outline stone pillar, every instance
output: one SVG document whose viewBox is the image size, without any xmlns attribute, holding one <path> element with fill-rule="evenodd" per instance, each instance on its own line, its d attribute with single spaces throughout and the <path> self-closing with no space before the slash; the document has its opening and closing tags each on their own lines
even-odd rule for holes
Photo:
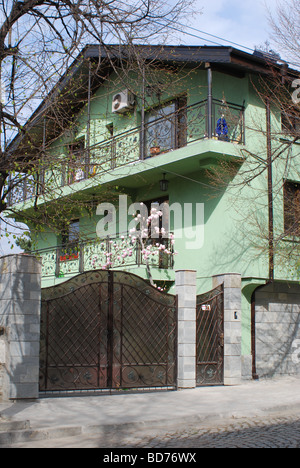
<svg viewBox="0 0 300 468">
<path fill-rule="evenodd" d="M 241 367 L 241 300 L 241 274 L 225 274 L 223 275 L 218 275 L 213 277 L 213 289 L 221 284 L 224 284 L 224 385 L 237 385 L 241 383 L 242 372 Z"/>
<path fill-rule="evenodd" d="M 41 289 L 41 263 L 35 256 L 21 254 L 19 255 L 9 255 L 0 258 L 0 330 L 2 330 L 2 338 L 0 335 L 0 361 L 6 360 L 2 365 L 2 398 L 15 399 L 38 399 L 39 389 L 39 357 L 40 335 L 40 311 Z"/>
<path fill-rule="evenodd" d="M 178 388 L 194 388 L 196 385 L 196 271 L 188 270 L 180 270 L 175 273 L 176 294 L 178 295 Z"/>
</svg>

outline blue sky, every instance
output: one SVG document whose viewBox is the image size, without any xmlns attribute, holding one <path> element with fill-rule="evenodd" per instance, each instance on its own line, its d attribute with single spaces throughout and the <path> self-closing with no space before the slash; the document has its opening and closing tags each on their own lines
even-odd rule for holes
<svg viewBox="0 0 300 468">
<path fill-rule="evenodd" d="M 237 0 L 195 0 L 195 10 L 199 10 L 202 8 L 203 14 L 198 16 L 196 20 L 192 21 L 192 25 L 196 28 L 224 38 L 231 41 L 241 44 L 252 49 L 256 46 L 263 44 L 266 40 L 270 39 L 270 31 L 267 17 L 268 15 L 268 9 L 274 13 L 276 9 L 277 0 L 253 0 L 249 1 Z M 191 44 L 198 44 L 202 41 L 187 36 L 182 36 L 184 43 Z"/>
<path fill-rule="evenodd" d="M 0 256 L 3 255 L 20 252 L 21 250 L 16 246 L 15 245 L 15 241 L 11 235 L 10 238 L 2 237 L 5 236 L 5 223 L 1 223 L 0 226 L 0 232 L 1 236 L 0 241 Z M 12 227 L 7 225 L 7 229 L 10 233 L 12 231 Z M 22 229 L 18 231 L 15 232 L 19 232 L 21 235 L 24 231 L 24 228 L 22 231 Z M 11 249 L 11 247 L 13 244 L 15 248 Z M 25 229 L 25 225 L 23 225 L 24 227 Z"/>
<path fill-rule="evenodd" d="M 267 17 L 269 8 L 271 12 L 275 12 L 276 8 L 277 0 L 253 0 L 249 1 L 237 0 L 195 0 L 194 5 L 195 11 L 203 11 L 203 15 L 198 15 L 196 19 L 191 19 L 190 25 L 198 29 L 234 42 L 253 49 L 256 46 L 263 44 L 266 40 L 270 40 L 270 31 Z M 212 45 L 208 39 L 219 41 L 194 31 L 189 31 L 206 39 L 202 40 L 186 35 L 181 35 L 180 42 L 183 44 L 198 45 Z M 5 238 L 0 238 L 0 255 L 19 251 L 19 249 L 10 250 L 11 245 Z M 228 45 L 224 41 L 221 45 Z"/>
</svg>

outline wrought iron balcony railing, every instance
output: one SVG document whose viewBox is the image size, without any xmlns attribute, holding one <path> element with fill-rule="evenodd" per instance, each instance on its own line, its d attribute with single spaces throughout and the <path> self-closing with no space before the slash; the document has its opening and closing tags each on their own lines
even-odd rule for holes
<svg viewBox="0 0 300 468">
<path fill-rule="evenodd" d="M 135 128 L 112 137 L 83 150 L 78 154 L 69 155 L 60 161 L 55 160 L 55 166 L 50 169 L 47 176 L 47 167 L 40 171 L 37 190 L 37 184 L 33 176 L 27 176 L 14 178 L 15 188 L 11 190 L 8 202 L 10 206 L 29 199 L 43 191 L 43 187 L 46 183 L 53 184 L 53 189 L 72 184 L 135 162 L 141 160 L 150 158 L 188 145 L 199 140 L 212 139 L 239 144 L 245 144 L 245 130 L 244 107 L 239 105 L 213 99 L 212 101 L 205 100 L 190 106 L 183 107 L 171 113 L 166 114 L 158 113 L 157 118 L 152 118 L 140 127 Z M 53 177 L 49 177 L 50 171 Z"/>
<path fill-rule="evenodd" d="M 163 239 L 157 244 L 149 240 L 144 240 L 142 244 L 138 242 L 130 237 L 126 238 L 123 236 L 119 238 L 114 238 L 108 237 L 102 240 L 99 239 L 75 243 L 62 246 L 35 251 L 33 253 L 42 259 L 42 278 L 71 276 L 80 273 L 97 269 L 115 269 L 119 268 L 126 269 L 133 266 L 146 266 L 147 264 L 151 267 L 163 269 L 172 269 L 174 264 L 174 249 L 169 239 Z"/>
</svg>

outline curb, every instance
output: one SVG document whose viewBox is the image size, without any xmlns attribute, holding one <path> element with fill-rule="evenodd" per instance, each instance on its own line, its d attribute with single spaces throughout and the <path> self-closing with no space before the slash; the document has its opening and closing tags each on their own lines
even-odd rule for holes
<svg viewBox="0 0 300 468">
<path fill-rule="evenodd" d="M 37 441 L 67 437 L 77 436 L 83 434 L 80 426 L 77 427 L 58 427 L 47 429 L 39 429 L 19 430 L 11 431 L 0 433 L 0 448 L 7 448 L 11 445 L 16 444 L 22 442 L 28 442 Z"/>
<path fill-rule="evenodd" d="M 213 413 L 204 415 L 184 416 L 176 418 L 158 420 L 123 422 L 112 424 L 106 424 L 63 426 L 59 426 L 44 428 L 30 428 L 30 421 L 8 421 L 0 422 L 0 448 L 8 448 L 14 444 L 71 437 L 85 436 L 98 434 L 103 435 L 122 430 L 127 432 L 132 431 L 141 431 L 147 429 L 155 429 L 160 430 L 174 427 L 178 428 L 182 424 L 188 425 L 203 424 L 203 423 L 210 424 L 221 420 L 232 419 L 253 418 L 268 414 L 286 414 L 300 409 L 299 403 L 292 405 L 279 405 L 258 410 L 248 411 L 225 412 L 220 414 Z"/>
</svg>

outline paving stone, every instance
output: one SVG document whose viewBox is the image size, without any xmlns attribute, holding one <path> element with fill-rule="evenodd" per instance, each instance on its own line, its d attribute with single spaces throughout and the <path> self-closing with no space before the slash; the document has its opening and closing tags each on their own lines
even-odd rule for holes
<svg viewBox="0 0 300 468">
<path fill-rule="evenodd" d="M 300 408 L 298 413 L 290 413 L 282 412 L 276 415 L 266 415 L 260 418 L 221 419 L 207 425 L 183 425 L 179 428 L 174 427 L 167 430 L 146 428 L 137 432 L 131 431 L 128 427 L 103 434 L 82 434 L 77 437 L 70 437 L 15 444 L 11 445 L 12 448 L 101 448 L 105 449 L 124 448 L 152 450 L 150 449 L 171 449 L 175 448 L 186 449 L 217 448 L 300 448 Z"/>
</svg>

